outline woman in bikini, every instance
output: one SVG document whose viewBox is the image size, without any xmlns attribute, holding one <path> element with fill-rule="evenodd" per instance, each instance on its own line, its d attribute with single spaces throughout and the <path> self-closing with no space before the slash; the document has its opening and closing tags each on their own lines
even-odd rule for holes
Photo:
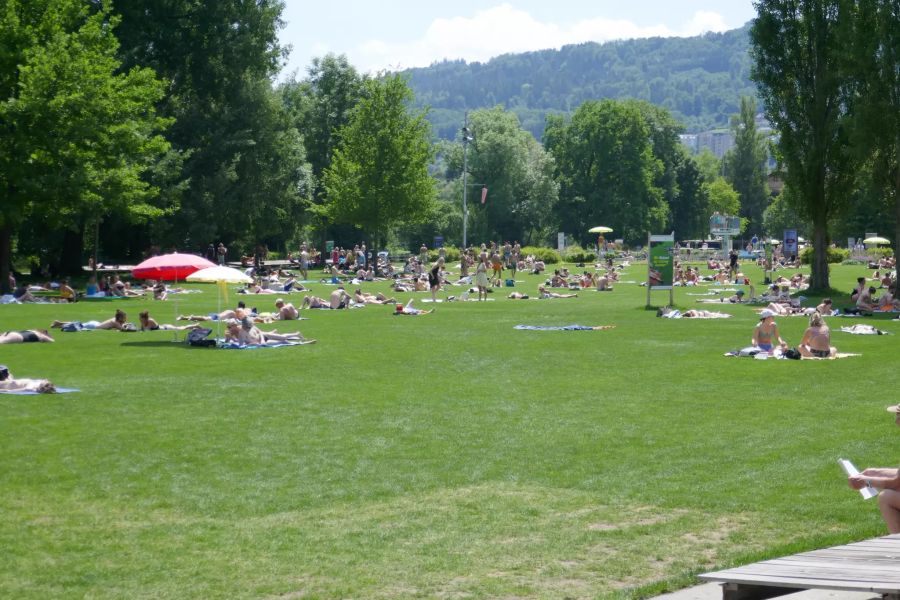
<svg viewBox="0 0 900 600">
<path fill-rule="evenodd" d="M 0 344 L 23 343 L 50 342 L 54 342 L 54 339 L 48 334 L 46 330 L 24 330 L 20 331 L 10 331 L 0 334 Z"/>
<path fill-rule="evenodd" d="M 773 339 L 778 342 L 782 351 L 787 348 L 786 342 L 781 338 L 774 320 L 775 314 L 773 311 L 766 309 L 760 313 L 760 321 L 755 328 L 752 338 L 752 345 L 770 354 L 774 353 L 774 346 Z"/>
<path fill-rule="evenodd" d="M 809 326 L 804 333 L 798 349 L 803 357 L 814 358 L 831 358 L 835 356 L 837 352 L 836 348 L 831 345 L 830 334 L 830 330 L 819 312 L 814 312 L 810 317 L 809 322 Z"/>
<path fill-rule="evenodd" d="M 140 331 L 173 330 L 179 331 L 195 329 L 200 327 L 200 325 L 195 323 L 193 324 L 183 326 L 179 326 L 168 324 L 160 324 L 149 315 L 149 311 L 143 311 L 139 313 Z"/>
<path fill-rule="evenodd" d="M 116 329 L 121 331 L 126 322 L 127 316 L 124 311 L 117 309 L 114 317 L 103 322 L 95 321 L 89 321 L 81 324 L 81 328 L 90 330 L 91 329 L 109 330 Z M 51 324 L 51 328 L 63 328 L 71 323 L 78 323 L 76 322 L 67 322 L 56 320 Z"/>
</svg>

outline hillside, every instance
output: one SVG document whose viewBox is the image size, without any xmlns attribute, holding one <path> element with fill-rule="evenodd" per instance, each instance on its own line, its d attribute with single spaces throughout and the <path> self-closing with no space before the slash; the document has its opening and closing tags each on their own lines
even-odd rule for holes
<svg viewBox="0 0 900 600">
<path fill-rule="evenodd" d="M 694 132 L 727 125 L 730 115 L 739 112 L 740 96 L 756 94 L 754 85 L 749 79 L 750 68 L 748 25 L 720 34 L 711 33 L 689 38 L 654 38 L 603 43 L 586 43 L 550 50 L 504 55 L 485 62 L 446 61 L 406 71 L 418 105 L 431 107 L 430 119 L 439 138 L 453 139 L 462 125 L 464 111 L 501 105 L 517 113 L 523 125 L 540 139 L 546 113 L 571 112 L 586 100 L 605 98 L 638 98 L 665 107 L 690 130 Z"/>
</svg>

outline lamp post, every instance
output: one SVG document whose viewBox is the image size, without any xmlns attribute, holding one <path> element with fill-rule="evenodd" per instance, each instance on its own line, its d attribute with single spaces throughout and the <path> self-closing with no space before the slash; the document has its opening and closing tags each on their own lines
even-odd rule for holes
<svg viewBox="0 0 900 600">
<path fill-rule="evenodd" d="M 466 111 L 464 122 L 464 126 L 461 131 L 462 135 L 462 142 L 464 151 L 463 178 L 463 245 L 462 250 L 465 251 L 467 247 L 467 222 L 468 218 L 467 203 L 467 152 L 468 144 L 475 139 L 468 125 L 468 116 Z"/>
</svg>

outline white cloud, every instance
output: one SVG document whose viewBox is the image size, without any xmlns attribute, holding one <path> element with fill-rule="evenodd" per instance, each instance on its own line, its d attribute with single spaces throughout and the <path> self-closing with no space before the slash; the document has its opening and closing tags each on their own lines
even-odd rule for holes
<svg viewBox="0 0 900 600">
<path fill-rule="evenodd" d="M 711 11 L 698 11 L 679 29 L 673 29 L 663 24 L 641 27 L 629 21 L 599 17 L 564 25 L 536 20 L 527 12 L 515 8 L 510 4 L 504 3 L 492 8 L 476 12 L 474 16 L 434 20 L 421 38 L 405 43 L 391 43 L 375 39 L 366 41 L 348 53 L 351 62 L 364 71 L 384 69 L 401 69 L 428 65 L 435 61 L 462 58 L 468 61 L 484 61 L 504 53 L 515 53 L 552 48 L 589 41 L 602 42 L 613 40 L 665 36 L 691 36 L 710 31 L 719 32 L 729 29 L 722 16 Z"/>
</svg>

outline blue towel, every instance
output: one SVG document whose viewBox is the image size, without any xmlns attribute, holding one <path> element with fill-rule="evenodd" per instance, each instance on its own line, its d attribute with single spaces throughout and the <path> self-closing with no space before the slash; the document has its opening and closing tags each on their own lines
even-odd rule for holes
<svg viewBox="0 0 900 600">
<path fill-rule="evenodd" d="M 579 325 L 555 326 L 544 326 L 522 325 L 518 325 L 513 328 L 519 330 L 546 331 L 571 331 L 594 330 L 594 327 Z"/>
</svg>

